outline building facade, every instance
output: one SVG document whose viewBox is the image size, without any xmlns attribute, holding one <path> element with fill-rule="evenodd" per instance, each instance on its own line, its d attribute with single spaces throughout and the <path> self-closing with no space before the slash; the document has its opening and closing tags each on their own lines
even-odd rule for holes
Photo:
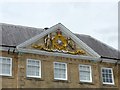
<svg viewBox="0 0 120 90">
<path fill-rule="evenodd" d="M 87 35 L 75 34 L 73 33 L 60 23 L 58 24 L 53 26 L 49 28 L 43 28 L 45 29 L 15 25 L 5 24 L 1 24 L 2 41 L 0 51 L 1 49 L 0 56 L 0 63 L 1 71 L 0 73 L 2 81 L 2 88 L 115 88 L 120 90 L 120 60 L 119 53 L 118 51 L 99 41 Z"/>
</svg>

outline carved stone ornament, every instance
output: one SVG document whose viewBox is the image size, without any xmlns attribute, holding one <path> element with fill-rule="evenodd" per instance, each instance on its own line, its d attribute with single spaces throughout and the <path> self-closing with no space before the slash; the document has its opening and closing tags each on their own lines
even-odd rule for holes
<svg viewBox="0 0 120 90">
<path fill-rule="evenodd" d="M 48 35 L 44 37 L 44 45 L 33 44 L 32 47 L 36 49 L 43 50 L 51 52 L 58 52 L 71 54 L 78 55 L 76 54 L 80 55 L 83 54 L 81 55 L 86 54 L 85 51 L 80 49 L 81 50 L 77 50 L 76 47 L 74 40 L 73 42 L 72 39 L 67 37 L 63 36 L 61 31 L 59 30 L 58 30 L 55 35 L 49 34 Z"/>
</svg>

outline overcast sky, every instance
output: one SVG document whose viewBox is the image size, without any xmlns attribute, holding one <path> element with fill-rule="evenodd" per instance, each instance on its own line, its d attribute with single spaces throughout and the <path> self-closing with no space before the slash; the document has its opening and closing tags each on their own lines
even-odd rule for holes
<svg viewBox="0 0 120 90">
<path fill-rule="evenodd" d="M 95 0 L 87 0 L 71 1 L 67 1 L 65 2 L 57 0 L 60 2 L 50 1 L 44 0 L 44 2 L 39 2 L 36 0 L 30 0 L 29 2 L 24 0 L 24 1 L 21 0 L 21 2 L 16 0 L 17 1 L 13 0 L 10 1 L 6 0 L 0 3 L 0 22 L 2 23 L 6 23 L 19 25 L 35 27 L 42 28 L 46 27 L 50 27 L 58 23 L 62 23 L 64 25 L 70 30 L 74 33 L 85 34 L 89 35 L 107 44 L 108 45 L 113 47 L 117 49 L 118 47 L 118 1 L 116 0 Z"/>
</svg>

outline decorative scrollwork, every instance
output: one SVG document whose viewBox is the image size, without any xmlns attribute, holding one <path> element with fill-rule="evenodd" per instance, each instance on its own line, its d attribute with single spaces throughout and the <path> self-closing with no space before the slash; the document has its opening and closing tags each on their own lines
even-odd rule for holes
<svg viewBox="0 0 120 90">
<path fill-rule="evenodd" d="M 33 44 L 32 47 L 36 49 L 43 50 L 51 52 L 68 53 L 68 54 L 79 55 L 83 55 L 87 53 L 83 50 L 82 49 L 78 49 L 77 51 L 76 46 L 76 45 L 74 41 L 72 41 L 72 39 L 68 37 L 63 36 L 61 31 L 59 29 L 56 34 L 52 35 L 53 34 L 48 34 L 48 35 L 44 37 L 44 45 L 42 44 L 43 45 L 38 44 L 40 45 L 36 44 Z"/>
</svg>

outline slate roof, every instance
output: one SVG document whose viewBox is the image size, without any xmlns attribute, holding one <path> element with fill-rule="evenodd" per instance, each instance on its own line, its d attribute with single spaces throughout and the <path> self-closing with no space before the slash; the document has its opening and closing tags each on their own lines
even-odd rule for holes
<svg viewBox="0 0 120 90">
<path fill-rule="evenodd" d="M 85 43 L 96 52 L 100 55 L 100 56 L 106 58 L 104 57 L 109 58 L 120 59 L 120 52 L 119 52 L 115 49 L 110 46 L 109 46 L 104 43 L 103 43 L 100 41 L 88 35 L 84 35 L 76 34 L 77 37 Z"/>
<path fill-rule="evenodd" d="M 36 28 L 23 26 L 8 24 L 1 23 L 0 26 L 0 33 L 2 33 L 2 45 L 12 46 L 16 46 L 35 36 L 36 35 L 37 35 L 44 31 L 44 30 L 40 28 Z M 107 45 L 92 37 L 88 35 L 75 34 L 77 37 L 85 43 L 96 52 L 102 57 L 104 57 L 116 59 L 120 59 L 120 52 L 118 53 L 119 52 L 115 49 Z"/>
<path fill-rule="evenodd" d="M 0 31 L 2 31 L 2 45 L 15 46 L 16 46 L 29 39 L 32 37 L 34 37 L 34 36 L 39 34 L 44 31 L 42 30 L 44 29 L 38 28 L 29 27 L 17 25 L 5 24 L 1 23 L 0 26 Z"/>
</svg>

